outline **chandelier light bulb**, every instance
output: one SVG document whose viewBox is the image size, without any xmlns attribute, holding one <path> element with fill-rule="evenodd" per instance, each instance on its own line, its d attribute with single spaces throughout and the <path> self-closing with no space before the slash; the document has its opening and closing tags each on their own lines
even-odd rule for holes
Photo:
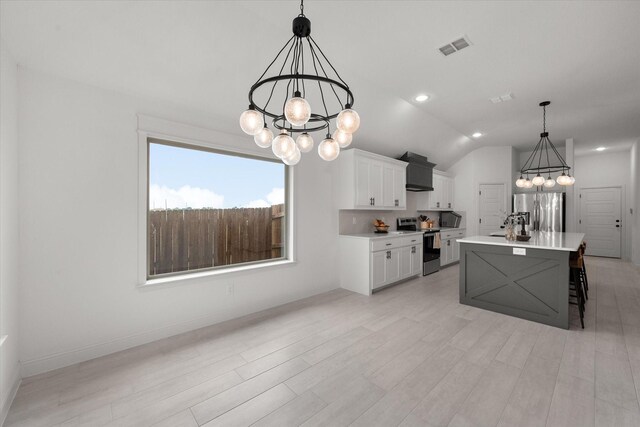
<svg viewBox="0 0 640 427">
<path fill-rule="evenodd" d="M 285 130 L 281 130 L 283 131 L 273 140 L 272 146 L 272 150 L 275 155 L 280 158 L 288 157 L 292 154 L 295 149 L 295 143 Z"/>
<path fill-rule="evenodd" d="M 547 179 L 544 183 L 544 187 L 547 188 L 551 188 L 555 186 L 556 182 L 553 178 L 549 175 Z"/>
<path fill-rule="evenodd" d="M 304 132 L 299 135 L 296 140 L 296 144 L 300 151 L 300 152 L 305 153 L 309 152 L 313 149 L 314 143 L 313 138 L 308 133 Z"/>
<path fill-rule="evenodd" d="M 527 177 L 523 185 L 523 188 L 532 189 L 534 185 L 532 181 L 528 178 Z"/>
<path fill-rule="evenodd" d="M 264 124 L 262 114 L 255 110 L 250 107 L 241 114 L 239 122 L 242 130 L 246 133 L 250 135 L 255 135 L 263 129 Z"/>
<path fill-rule="evenodd" d="M 308 102 L 303 98 L 301 96 L 300 92 L 296 91 L 293 98 L 290 99 L 286 102 L 284 112 L 287 121 L 295 126 L 301 126 L 307 123 L 311 115 L 311 108 Z"/>
<path fill-rule="evenodd" d="M 318 153 L 321 158 L 326 161 L 330 161 L 335 160 L 338 156 L 340 151 L 340 147 L 337 142 L 333 139 L 332 139 L 328 133 L 327 136 L 319 145 L 318 148 Z"/>
<path fill-rule="evenodd" d="M 285 164 L 290 166 L 294 166 L 295 165 L 300 161 L 301 157 L 301 153 L 298 147 L 297 146 L 289 156 L 285 157 L 282 159 Z"/>
<path fill-rule="evenodd" d="M 525 179 L 521 175 L 519 179 L 517 179 L 515 183 L 517 187 L 522 188 L 523 188 L 525 183 Z"/>
<path fill-rule="evenodd" d="M 351 143 L 353 137 L 351 133 L 348 133 L 343 131 L 339 129 L 338 129 L 333 133 L 332 138 L 339 144 L 340 148 L 344 148 L 348 147 Z"/>
<path fill-rule="evenodd" d="M 347 106 L 346 108 L 339 113 L 336 120 L 336 124 L 337 128 L 343 131 L 351 134 L 355 133 L 358 129 L 360 125 L 360 118 L 357 112 L 351 109 Z"/>
<path fill-rule="evenodd" d="M 266 148 L 270 147 L 273 140 L 274 136 L 271 130 L 265 126 L 254 136 L 254 140 L 257 145 L 262 148 Z"/>
<path fill-rule="evenodd" d="M 567 185 L 570 186 L 574 185 L 575 181 L 575 177 L 574 177 L 570 175 L 567 177 L 569 178 L 568 183 Z"/>
<path fill-rule="evenodd" d="M 540 186 L 544 184 L 545 183 L 545 179 L 539 174 L 535 177 L 534 177 L 532 181 L 533 185 L 538 186 Z"/>
<path fill-rule="evenodd" d="M 570 185 L 570 178 L 563 172 L 556 180 L 559 185 L 565 186 Z"/>
</svg>

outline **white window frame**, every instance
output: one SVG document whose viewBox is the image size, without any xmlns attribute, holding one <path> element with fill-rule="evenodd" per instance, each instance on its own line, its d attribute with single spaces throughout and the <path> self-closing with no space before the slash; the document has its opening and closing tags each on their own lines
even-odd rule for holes
<svg viewBox="0 0 640 427">
<path fill-rule="evenodd" d="M 167 120 L 139 114 L 138 119 L 138 279 L 138 286 L 142 287 L 175 285 L 190 282 L 197 282 L 221 276 L 236 274 L 268 268 L 283 268 L 295 264 L 296 245 L 295 218 L 295 191 L 294 168 L 287 166 L 285 170 L 286 190 L 286 217 L 286 257 L 271 261 L 230 266 L 225 268 L 189 271 L 179 274 L 155 278 L 148 278 L 147 224 L 148 216 L 148 140 L 152 138 L 185 145 L 267 159 L 277 159 L 269 150 L 263 150 L 253 144 L 251 138 L 243 138 L 236 135 L 174 122 Z"/>
</svg>

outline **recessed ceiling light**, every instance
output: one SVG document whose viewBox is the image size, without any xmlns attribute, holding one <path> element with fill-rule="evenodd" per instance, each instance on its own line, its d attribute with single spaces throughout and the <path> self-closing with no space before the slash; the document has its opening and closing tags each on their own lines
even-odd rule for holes
<svg viewBox="0 0 640 427">
<path fill-rule="evenodd" d="M 482 136 L 483 134 L 480 132 L 476 132 L 472 134 L 473 139 L 474 138 L 478 138 Z"/>
<path fill-rule="evenodd" d="M 603 146 L 596 148 L 596 151 L 603 151 L 607 148 L 605 147 L 601 147 Z"/>
<path fill-rule="evenodd" d="M 416 96 L 415 99 L 418 102 L 424 102 L 428 100 L 430 96 L 423 94 L 420 95 Z"/>
</svg>

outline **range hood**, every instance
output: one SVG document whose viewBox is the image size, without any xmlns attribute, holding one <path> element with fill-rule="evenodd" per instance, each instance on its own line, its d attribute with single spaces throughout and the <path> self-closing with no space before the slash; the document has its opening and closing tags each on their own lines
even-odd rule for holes
<svg viewBox="0 0 640 427">
<path fill-rule="evenodd" d="M 433 169 L 436 165 L 428 161 L 427 157 L 410 152 L 406 152 L 403 156 L 398 159 L 408 163 L 406 170 L 406 190 L 415 192 L 426 191 L 433 191 Z"/>
</svg>

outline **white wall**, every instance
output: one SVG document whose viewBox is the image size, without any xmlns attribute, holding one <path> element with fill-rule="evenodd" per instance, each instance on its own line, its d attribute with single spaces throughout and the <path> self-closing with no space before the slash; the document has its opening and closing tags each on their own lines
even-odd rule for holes
<svg viewBox="0 0 640 427">
<path fill-rule="evenodd" d="M 19 243 L 18 224 L 18 167 L 17 64 L 0 41 L 0 150 L 0 339 L 5 338 L 0 347 L 0 426 L 3 422 L 20 379 L 18 327 L 18 247 Z"/>
<path fill-rule="evenodd" d="M 505 211 L 510 212 L 510 202 L 512 194 L 512 179 L 514 167 L 512 163 L 515 158 L 512 147 L 483 147 L 473 151 L 461 159 L 447 170 L 455 177 L 455 202 L 456 210 L 466 211 L 467 236 L 478 235 L 478 193 L 480 184 L 495 184 L 504 183 L 506 191 L 506 202 Z"/>
<path fill-rule="evenodd" d="M 631 216 L 631 259 L 633 263 L 640 266 L 640 139 L 633 144 L 630 153 L 630 189 L 633 212 Z"/>
<path fill-rule="evenodd" d="M 576 179 L 575 188 L 575 194 L 578 198 L 582 188 L 622 186 L 622 212 L 623 216 L 622 243 L 622 259 L 630 259 L 631 253 L 631 241 L 630 234 L 632 230 L 631 226 L 633 218 L 630 213 L 633 203 L 631 184 L 631 164 L 629 151 L 605 152 L 576 157 L 574 175 Z M 580 201 L 576 198 L 576 217 L 579 217 Z"/>
<path fill-rule="evenodd" d="M 337 230 L 337 219 L 332 208 L 332 167 L 313 152 L 305 156 L 295 171 L 295 189 L 297 217 L 297 264 L 193 281 L 186 284 L 143 289 L 137 287 L 138 153 L 136 114 L 140 113 L 207 128 L 216 128 L 212 119 L 171 105 L 112 92 L 20 68 L 19 79 L 20 182 L 21 282 L 21 358 L 25 374 L 29 375 L 94 357 L 148 341 L 260 310 L 338 287 L 335 249 L 338 236 L 326 230 Z M 240 147 L 255 147 L 251 137 L 229 136 L 222 144 Z M 235 295 L 226 296 L 227 283 L 235 284 Z"/>
</svg>

